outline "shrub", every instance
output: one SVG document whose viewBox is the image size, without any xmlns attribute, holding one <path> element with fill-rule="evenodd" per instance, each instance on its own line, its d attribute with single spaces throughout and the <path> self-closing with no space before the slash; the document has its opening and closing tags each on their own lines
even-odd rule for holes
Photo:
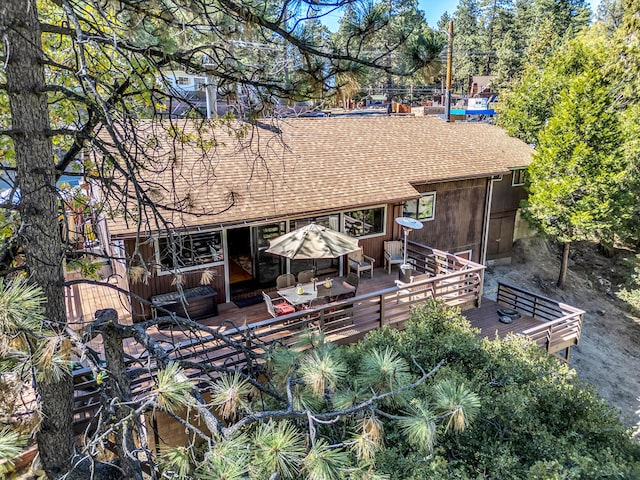
<svg viewBox="0 0 640 480">
<path fill-rule="evenodd" d="M 466 384 L 483 402 L 471 427 L 458 434 L 439 435 L 437 452 L 429 456 L 419 455 L 407 445 L 402 435 L 387 434 L 393 439 L 393 446 L 380 455 L 386 460 L 379 462 L 386 473 L 403 472 L 401 478 L 497 478 L 501 479 L 638 478 L 640 451 L 627 429 L 619 422 L 618 412 L 597 396 L 592 388 L 580 382 L 571 368 L 524 339 L 516 337 L 492 341 L 478 337 L 465 319 L 456 311 L 437 304 L 431 304 L 415 311 L 404 332 L 387 328 L 372 333 L 355 348 L 365 350 L 387 346 L 424 365 L 430 365 L 445 357 L 447 365 L 438 372 L 434 381 L 445 378 Z"/>
</svg>

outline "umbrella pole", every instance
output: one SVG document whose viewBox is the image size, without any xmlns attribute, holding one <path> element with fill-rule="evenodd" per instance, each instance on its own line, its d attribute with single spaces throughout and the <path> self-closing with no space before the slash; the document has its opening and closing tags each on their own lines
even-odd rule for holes
<svg viewBox="0 0 640 480">
<path fill-rule="evenodd" d="M 316 259 L 313 259 L 312 262 L 312 280 L 314 292 L 316 290 L 317 270 L 317 268 Z"/>
</svg>

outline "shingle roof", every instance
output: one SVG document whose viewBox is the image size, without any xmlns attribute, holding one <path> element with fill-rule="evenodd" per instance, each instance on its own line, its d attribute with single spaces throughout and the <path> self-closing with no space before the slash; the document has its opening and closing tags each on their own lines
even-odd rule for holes
<svg viewBox="0 0 640 480">
<path fill-rule="evenodd" d="M 500 128 L 482 123 L 447 123 L 436 117 L 399 117 L 395 116 L 343 117 L 289 119 L 247 130 L 246 137 L 239 139 L 225 128 L 215 129 L 217 148 L 205 152 L 191 144 L 179 144 L 176 153 L 170 153 L 168 137 L 159 139 L 153 171 L 143 175 L 158 185 L 155 195 L 163 201 L 188 196 L 188 203 L 198 215 L 170 211 L 165 214 L 177 226 L 201 226 L 256 221 L 263 219 L 400 201 L 418 196 L 411 185 L 509 173 L 509 168 L 527 166 L 530 162 L 533 149 L 519 140 L 510 137 Z M 137 226 L 118 217 L 109 221 L 111 235 L 121 236 L 135 232 Z M 188 121 L 183 123 L 186 132 L 194 132 L 193 125 Z M 152 127 L 151 123 L 140 125 L 140 132 Z"/>
</svg>

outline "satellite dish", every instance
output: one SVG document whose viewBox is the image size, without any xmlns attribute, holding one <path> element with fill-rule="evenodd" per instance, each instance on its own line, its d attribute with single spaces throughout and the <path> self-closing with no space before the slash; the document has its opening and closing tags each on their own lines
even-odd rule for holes
<svg viewBox="0 0 640 480">
<path fill-rule="evenodd" d="M 417 230 L 423 228 L 423 223 L 413 218 L 409 217 L 397 217 L 394 221 L 404 228 L 411 230 Z"/>
</svg>

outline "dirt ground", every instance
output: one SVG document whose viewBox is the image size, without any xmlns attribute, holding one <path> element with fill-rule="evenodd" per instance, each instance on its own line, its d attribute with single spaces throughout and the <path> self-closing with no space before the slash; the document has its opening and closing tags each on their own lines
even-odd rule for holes
<svg viewBox="0 0 640 480">
<path fill-rule="evenodd" d="M 634 256 L 633 252 L 617 250 L 612 258 L 606 258 L 599 253 L 595 245 L 587 243 L 579 243 L 573 246 L 570 258 L 569 271 L 564 291 L 559 289 L 556 284 L 560 263 L 560 248 L 543 240 L 535 238 L 516 241 L 511 265 L 490 266 L 485 273 L 485 295 L 494 299 L 498 281 L 521 287 L 582 309 L 586 312 L 580 344 L 572 349 L 570 364 L 582 380 L 596 387 L 599 394 L 612 405 L 620 409 L 623 421 L 637 430 L 640 425 L 640 319 L 630 313 L 627 305 L 616 297 L 615 293 L 625 281 L 631 271 L 626 260 Z"/>
</svg>

